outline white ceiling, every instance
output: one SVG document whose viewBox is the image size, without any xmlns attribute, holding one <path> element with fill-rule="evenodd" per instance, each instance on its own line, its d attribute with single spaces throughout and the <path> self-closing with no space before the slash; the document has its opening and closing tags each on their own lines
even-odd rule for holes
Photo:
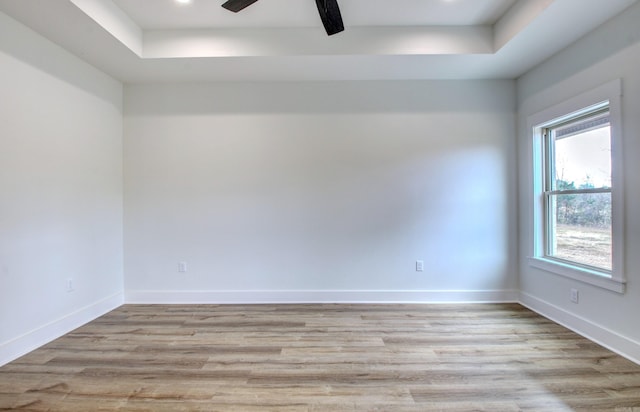
<svg viewBox="0 0 640 412">
<path fill-rule="evenodd" d="M 224 0 L 193 0 L 190 4 L 182 5 L 173 0 L 112 0 L 115 4 L 127 14 L 141 29 L 190 29 L 243 27 L 262 28 L 285 27 L 322 27 L 314 0 L 261 0 L 236 15 L 220 7 Z M 517 0 L 341 0 L 339 4 L 345 23 L 348 27 L 367 26 L 489 25 L 494 24 Z"/>
<path fill-rule="evenodd" d="M 179 81 L 304 81 L 329 80 L 444 79 L 516 78 L 637 1 L 631 0 L 339 0 L 346 31 L 329 37 L 324 33 L 314 0 L 262 0 L 236 14 L 219 7 L 225 0 L 192 0 L 191 4 L 179 4 L 174 0 L 0 0 L 0 10 L 31 28 L 119 80 L 129 83 Z"/>
</svg>

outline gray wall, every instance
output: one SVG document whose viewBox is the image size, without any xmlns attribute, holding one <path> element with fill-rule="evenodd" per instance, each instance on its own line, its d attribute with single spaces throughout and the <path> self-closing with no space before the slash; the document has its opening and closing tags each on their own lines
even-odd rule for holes
<svg viewBox="0 0 640 412">
<path fill-rule="evenodd" d="M 125 266 L 127 297 L 135 301 L 187 301 L 480 300 L 513 299 L 516 287 L 514 177 L 515 84 L 511 81 L 409 81 L 383 82 L 137 85 L 125 87 Z M 188 273 L 176 273 L 179 260 L 188 262 Z M 415 272 L 415 260 L 425 260 L 425 272 Z"/>
<path fill-rule="evenodd" d="M 523 302 L 592 338 L 625 353 L 636 360 L 640 359 L 640 323 L 637 315 L 640 311 L 640 199 L 640 163 L 637 158 L 640 152 L 640 27 L 640 4 L 637 4 L 518 80 L 518 130 L 520 186 L 520 226 L 520 282 Z M 612 159 L 624 164 L 625 226 L 625 266 L 628 283 L 626 294 L 618 294 L 530 267 L 527 260 L 531 253 L 532 229 L 529 224 L 532 203 L 531 196 L 531 136 L 526 127 L 527 118 L 537 112 L 618 78 L 622 80 L 622 126 L 624 157 Z M 578 288 L 581 301 L 576 305 L 569 301 L 570 288 Z"/>
<path fill-rule="evenodd" d="M 32 349 L 70 330 L 119 305 L 123 301 L 122 199 L 122 85 L 1 13 L 0 14 L 0 159 L 0 364 Z M 73 279 L 74 292 L 67 292 L 68 279 Z"/>
</svg>

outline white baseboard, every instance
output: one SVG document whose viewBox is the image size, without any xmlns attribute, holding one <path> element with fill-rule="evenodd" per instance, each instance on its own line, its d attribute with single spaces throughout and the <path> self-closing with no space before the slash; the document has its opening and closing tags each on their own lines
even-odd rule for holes
<svg viewBox="0 0 640 412">
<path fill-rule="evenodd" d="M 124 303 L 123 293 L 119 292 L 90 305 L 86 306 L 9 341 L 0 344 L 0 367 L 48 343 L 120 306 Z"/>
<path fill-rule="evenodd" d="M 138 290 L 115 294 L 60 318 L 14 339 L 0 344 L 0 367 L 118 307 L 124 303 L 137 304 L 248 304 L 271 303 L 488 303 L 519 302 L 524 306 L 640 365 L 640 343 L 619 334 L 531 295 L 513 290 L 465 291 L 367 290 L 324 290 L 242 291 L 160 291 Z"/>
<path fill-rule="evenodd" d="M 545 317 L 618 354 L 637 364 L 640 364 L 640 343 L 610 330 L 603 326 L 594 323 L 586 319 L 571 313 L 559 307 L 528 294 L 524 293 L 520 293 L 520 303 L 524 306 Z"/>
<path fill-rule="evenodd" d="M 517 302 L 518 292 L 514 290 L 498 290 L 476 291 L 456 290 L 450 291 L 408 290 L 257 290 L 253 291 L 247 290 L 236 291 L 232 290 L 216 291 L 168 291 L 146 290 L 132 290 L 125 293 L 125 302 L 133 304 L 239 304 L 286 303 L 455 303 L 488 302 Z"/>
</svg>

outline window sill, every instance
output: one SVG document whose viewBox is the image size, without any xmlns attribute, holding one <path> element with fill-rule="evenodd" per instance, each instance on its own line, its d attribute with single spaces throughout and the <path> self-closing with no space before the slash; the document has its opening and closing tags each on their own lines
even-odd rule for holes
<svg viewBox="0 0 640 412">
<path fill-rule="evenodd" d="M 537 257 L 531 257 L 529 260 L 529 265 L 536 268 L 541 269 L 554 274 L 562 276 L 621 294 L 625 292 L 625 281 L 614 279 L 607 275 L 597 271 L 579 267 L 548 259 Z"/>
</svg>

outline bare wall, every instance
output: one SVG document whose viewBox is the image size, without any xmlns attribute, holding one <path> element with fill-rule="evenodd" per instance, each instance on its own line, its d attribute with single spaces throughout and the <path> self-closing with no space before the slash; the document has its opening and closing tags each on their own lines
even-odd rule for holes
<svg viewBox="0 0 640 412">
<path fill-rule="evenodd" d="M 0 183 L 0 365 L 65 333 L 123 302 L 122 197 L 122 85 L 1 13 L 0 15 Z M 68 279 L 72 279 L 74 292 L 67 292 Z"/>
<path fill-rule="evenodd" d="M 131 85 L 125 87 L 125 275 L 128 301 L 151 302 L 397 300 L 511 300 L 517 288 L 515 234 L 515 141 L 515 90 L 513 81 L 411 81 L 399 82 L 173 84 Z M 415 272 L 415 260 L 425 260 L 425 272 Z M 187 273 L 178 273 L 178 262 L 187 262 Z"/>
<path fill-rule="evenodd" d="M 520 198 L 520 278 L 522 299 L 526 304 L 587 336 L 636 360 L 640 361 L 640 323 L 637 315 L 640 311 L 640 192 L 640 164 L 637 159 L 640 152 L 640 41 L 640 3 L 621 14 L 527 74 L 517 81 L 518 99 Z M 532 211 L 531 138 L 526 126 L 528 116 L 604 84 L 615 79 L 622 79 L 622 128 L 624 157 L 612 159 L 616 162 L 623 162 L 624 169 L 625 225 L 625 271 L 628 282 L 625 294 L 619 294 L 533 268 L 528 263 L 533 236 L 530 221 Z M 569 293 L 573 287 L 580 291 L 580 301 L 577 305 L 570 302 Z"/>
</svg>

